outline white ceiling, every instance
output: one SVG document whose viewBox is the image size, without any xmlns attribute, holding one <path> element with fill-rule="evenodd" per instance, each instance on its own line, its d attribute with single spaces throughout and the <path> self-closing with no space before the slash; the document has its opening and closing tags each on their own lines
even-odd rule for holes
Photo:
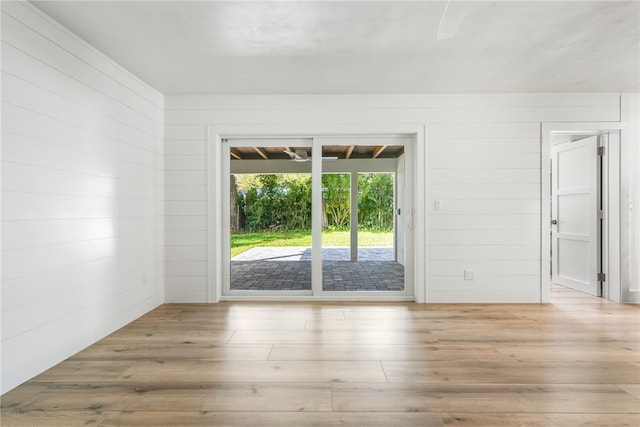
<svg viewBox="0 0 640 427">
<path fill-rule="evenodd" d="M 438 1 L 258 1 L 33 1 L 35 5 L 164 94 L 291 94 L 420 93 L 640 91 L 640 2 L 512 1 L 460 2 L 466 16 L 455 37 L 437 42 L 436 33 L 446 2 Z"/>
</svg>

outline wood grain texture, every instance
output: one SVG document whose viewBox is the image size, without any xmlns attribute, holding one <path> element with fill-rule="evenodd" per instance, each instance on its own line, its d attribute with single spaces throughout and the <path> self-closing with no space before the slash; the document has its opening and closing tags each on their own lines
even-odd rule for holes
<svg viewBox="0 0 640 427">
<path fill-rule="evenodd" d="M 640 307 L 611 303 L 558 288 L 553 293 L 553 305 L 465 304 L 422 305 L 411 303 L 264 303 L 166 304 L 2 396 L 2 426 L 251 426 L 484 427 L 517 426 L 543 427 L 586 426 L 615 427 L 640 425 Z"/>
</svg>

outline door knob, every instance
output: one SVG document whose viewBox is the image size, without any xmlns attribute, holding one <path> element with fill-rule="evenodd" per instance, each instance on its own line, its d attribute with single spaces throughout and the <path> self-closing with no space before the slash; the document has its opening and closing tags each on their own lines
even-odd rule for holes
<svg viewBox="0 0 640 427">
<path fill-rule="evenodd" d="M 551 223 L 553 225 L 557 225 L 558 223 L 558 221 L 556 220 L 552 220 Z"/>
</svg>

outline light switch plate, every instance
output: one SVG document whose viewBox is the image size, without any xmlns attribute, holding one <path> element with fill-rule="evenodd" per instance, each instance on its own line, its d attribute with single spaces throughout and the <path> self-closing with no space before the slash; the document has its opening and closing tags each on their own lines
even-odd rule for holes
<svg viewBox="0 0 640 427">
<path fill-rule="evenodd" d="M 464 279 L 467 280 L 475 280 L 476 276 L 476 270 L 474 269 L 465 269 L 464 272 Z"/>
</svg>

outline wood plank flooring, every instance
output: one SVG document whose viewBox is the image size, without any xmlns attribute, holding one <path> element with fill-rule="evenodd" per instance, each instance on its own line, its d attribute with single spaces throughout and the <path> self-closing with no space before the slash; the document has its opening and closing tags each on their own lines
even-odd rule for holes
<svg viewBox="0 0 640 427">
<path fill-rule="evenodd" d="M 640 426 L 640 306 L 610 303 L 562 288 L 555 288 L 550 305 L 510 305 L 494 304 L 426 305 L 405 303 L 235 303 L 179 305 L 167 303 L 3 396 L 1 426 L 358 426 L 438 427 L 559 426 Z"/>
</svg>

